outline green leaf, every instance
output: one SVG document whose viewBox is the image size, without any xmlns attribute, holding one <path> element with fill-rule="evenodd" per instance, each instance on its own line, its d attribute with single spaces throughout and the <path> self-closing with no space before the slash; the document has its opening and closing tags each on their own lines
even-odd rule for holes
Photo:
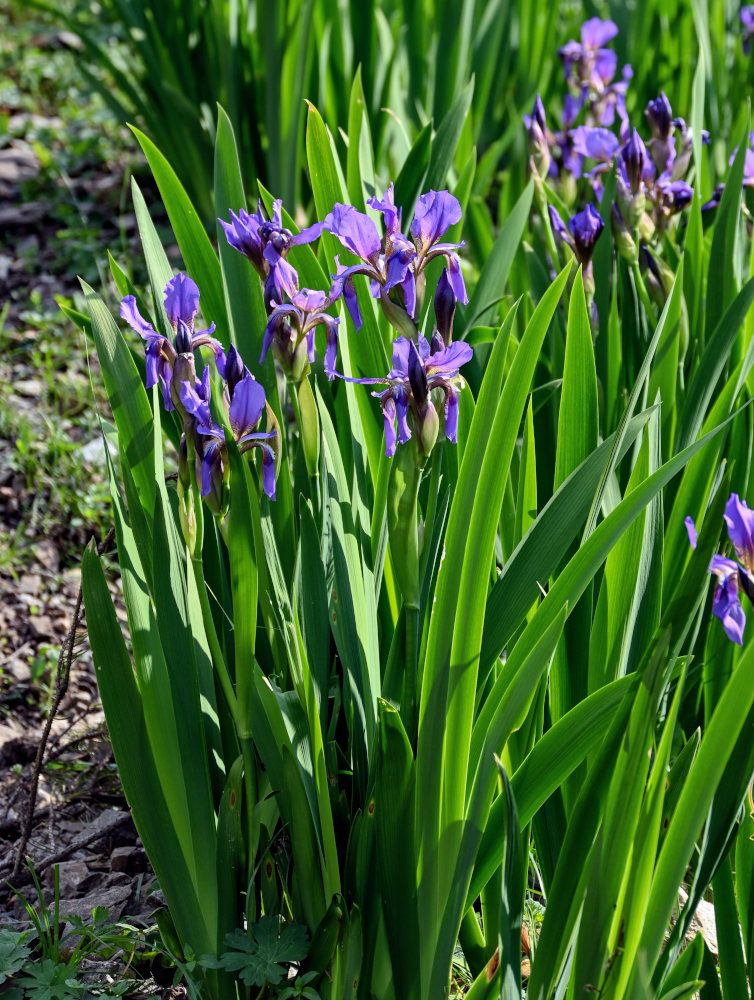
<svg viewBox="0 0 754 1000">
<path fill-rule="evenodd" d="M 524 886 L 523 874 L 524 868 L 519 819 L 515 799 L 510 781 L 500 760 L 495 758 L 502 786 L 502 793 L 498 798 L 503 801 L 502 844 L 502 879 L 501 883 L 499 953 L 502 969 L 501 1000 L 521 1000 L 521 933 Z"/>
<path fill-rule="evenodd" d="M 540 595 L 539 581 L 546 580 L 554 573 L 584 522 L 605 463 L 614 445 L 613 435 L 580 465 L 546 504 L 529 530 L 505 564 L 487 599 L 482 655 L 482 669 L 490 665 L 509 640 L 525 615 Z M 649 416 L 646 411 L 631 422 L 623 444 L 625 454 Z"/>
<path fill-rule="evenodd" d="M 133 360 L 120 332 L 105 305 L 90 286 L 81 281 L 92 322 L 92 331 L 105 384 L 125 457 L 137 488 L 142 507 L 149 522 L 153 515 L 155 500 L 155 473 L 153 439 L 153 416 L 145 390 Z"/>
<path fill-rule="evenodd" d="M 706 301 L 706 332 L 716 328 L 719 312 L 728 308 L 733 301 L 739 288 L 736 247 L 740 222 L 740 208 L 745 157 L 748 146 L 749 120 L 747 115 L 746 126 L 739 139 L 737 152 L 729 171 L 717 211 L 709 261 Z"/>
<path fill-rule="evenodd" d="M 512 789 L 517 801 L 520 829 L 524 830 L 549 797 L 577 767 L 585 759 L 591 754 L 603 739 L 617 712 L 627 713 L 628 707 L 625 695 L 635 682 L 635 678 L 620 678 L 586 698 L 563 717 L 537 741 L 528 755 L 510 778 Z M 468 906 L 475 900 L 499 866 L 499 841 L 505 803 L 499 796 L 493 803 L 477 855 L 474 871 L 467 899 Z"/>
<path fill-rule="evenodd" d="M 303 925 L 282 922 L 279 916 L 265 915 L 250 927 L 251 938 L 239 929 L 226 936 L 225 942 L 229 950 L 220 957 L 221 967 L 230 972 L 239 972 L 243 982 L 250 986 L 277 985 L 282 982 L 288 964 L 301 961 L 306 955 L 308 943 L 308 931 Z"/>
<path fill-rule="evenodd" d="M 426 190 L 439 190 L 446 187 L 446 175 L 453 162 L 467 115 L 470 107 L 474 89 L 473 77 L 460 93 L 440 123 L 432 143 L 430 159 L 424 184 Z"/>
<path fill-rule="evenodd" d="M 716 326 L 699 361 L 699 365 L 689 385 L 676 438 L 676 446 L 678 450 L 688 446 L 697 436 L 702 426 L 706 413 L 719 379 L 730 359 L 731 351 L 754 301 L 754 278 L 751 278 L 735 297 Z"/>
<path fill-rule="evenodd" d="M 166 158 L 149 138 L 137 128 L 131 126 L 151 168 L 188 272 L 200 289 L 202 312 L 207 322 L 212 321 L 216 322 L 218 339 L 227 347 L 230 341 L 230 332 L 220 265 L 204 228 L 182 185 Z"/>
<path fill-rule="evenodd" d="M 374 809 L 379 887 L 386 927 L 394 979 L 398 995 L 409 1000 L 420 997 L 420 941 L 416 896 L 416 862 L 414 838 L 414 795 L 415 773 L 413 753 L 398 712 L 384 701 L 379 701 L 377 754 L 374 781 Z"/>
<path fill-rule="evenodd" d="M 616 432 L 610 457 L 604 469 L 599 486 L 592 502 L 583 536 L 584 540 L 594 531 L 605 494 L 610 480 L 617 466 L 625 434 L 636 409 L 645 381 L 649 374 L 651 364 L 666 325 L 678 307 L 677 302 L 680 296 L 683 282 L 683 262 L 681 262 L 672 288 L 641 366 L 624 412 Z"/>
<path fill-rule="evenodd" d="M 464 339 L 471 327 L 477 325 L 482 325 L 491 320 L 493 303 L 499 301 L 504 289 L 529 216 L 533 194 L 533 182 L 529 182 L 502 227 L 489 256 L 485 261 L 477 283 L 464 312 L 461 330 L 457 335 L 458 339 Z"/>
<path fill-rule="evenodd" d="M 582 461 L 596 448 L 598 435 L 597 381 L 591 330 L 584 292 L 581 266 L 573 283 L 570 301 L 562 391 L 558 423 L 558 436 L 554 488 L 557 489 Z"/>
<path fill-rule="evenodd" d="M 429 121 L 420 132 L 411 148 L 395 181 L 395 202 L 403 211 L 403 219 L 411 218 L 415 202 L 424 187 L 424 181 L 429 164 L 432 145 L 432 125 Z"/>
<path fill-rule="evenodd" d="M 204 909 L 201 905 L 180 844 L 176 836 L 173 817 L 165 802 L 146 729 L 141 697 L 98 556 L 92 544 L 85 552 L 82 568 L 82 583 L 90 639 L 100 692 L 121 780 L 129 802 L 136 826 L 170 907 L 182 941 L 190 941 L 203 951 L 215 951 L 217 929 L 204 923 Z"/>
<path fill-rule="evenodd" d="M 643 933 L 640 948 L 645 949 L 650 967 L 660 953 L 666 925 L 677 897 L 677 888 L 681 882 L 695 842 L 741 728 L 754 702 L 754 687 L 750 684 L 751 671 L 754 666 L 754 646 L 749 645 L 742 655 L 737 668 L 721 697 L 704 735 L 701 745 L 682 792 L 658 859 L 652 884 L 652 892 L 645 916 Z"/>
</svg>

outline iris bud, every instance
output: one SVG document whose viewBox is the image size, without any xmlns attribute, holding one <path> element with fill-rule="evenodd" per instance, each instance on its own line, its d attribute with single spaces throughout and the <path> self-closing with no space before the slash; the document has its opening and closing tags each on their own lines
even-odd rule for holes
<svg viewBox="0 0 754 1000">
<path fill-rule="evenodd" d="M 227 353 L 225 374 L 229 395 L 232 401 L 234 391 L 237 384 L 244 376 L 245 367 L 239 353 L 234 345 L 232 344 Z"/>
<path fill-rule="evenodd" d="M 390 324 L 402 335 L 410 339 L 416 338 L 417 329 L 413 320 L 404 308 L 393 301 L 388 294 L 383 290 L 380 295 L 380 303 L 383 313 Z"/>
<path fill-rule="evenodd" d="M 193 353 L 187 352 L 182 352 L 177 355 L 173 364 L 173 370 L 170 387 L 172 401 L 175 407 L 181 415 L 185 417 L 185 411 L 180 398 L 181 383 L 185 381 L 193 386 L 196 379 L 195 361 Z"/>
<path fill-rule="evenodd" d="M 456 297 L 451 287 L 446 268 L 444 268 L 437 285 L 434 301 L 435 313 L 437 328 L 446 347 L 452 340 L 453 323 L 456 306 Z"/>
<path fill-rule="evenodd" d="M 192 342 L 191 331 L 183 319 L 179 318 L 177 322 L 175 345 L 176 354 L 192 353 Z"/>
<path fill-rule="evenodd" d="M 631 232 L 626 225 L 617 204 L 613 203 L 611 210 L 611 226 L 614 240 L 619 253 L 631 264 L 636 263 L 638 259 L 638 247 Z"/>
<path fill-rule="evenodd" d="M 424 454 L 428 457 L 437 440 L 439 429 L 439 419 L 437 411 L 434 405 L 430 401 L 421 416 L 420 438 Z"/>
</svg>

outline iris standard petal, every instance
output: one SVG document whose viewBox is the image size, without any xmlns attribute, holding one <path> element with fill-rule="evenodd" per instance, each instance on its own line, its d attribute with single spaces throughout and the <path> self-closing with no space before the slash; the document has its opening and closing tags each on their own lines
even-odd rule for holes
<svg viewBox="0 0 754 1000">
<path fill-rule="evenodd" d="M 164 305 L 169 321 L 175 330 L 179 319 L 183 321 L 189 329 L 193 330 L 194 319 L 199 307 L 200 294 L 196 283 L 187 275 L 181 273 L 172 278 L 167 282 L 164 292 Z"/>
<path fill-rule="evenodd" d="M 462 212 L 459 201 L 448 190 L 438 191 L 430 190 L 418 198 L 410 231 L 415 241 L 424 248 L 431 246 L 439 240 L 451 226 L 459 222 L 461 218 Z"/>
<path fill-rule="evenodd" d="M 323 222 L 323 227 L 333 234 L 343 245 L 349 251 L 363 260 L 373 263 L 379 255 L 381 246 L 381 240 L 375 224 L 369 216 L 359 212 L 352 206 L 336 203 Z"/>
<path fill-rule="evenodd" d="M 381 200 L 376 195 L 367 200 L 367 205 L 376 211 L 380 211 L 383 215 L 386 233 L 392 236 L 400 231 L 401 225 L 401 210 L 396 207 L 394 196 L 394 185 L 391 180 Z"/>
<path fill-rule="evenodd" d="M 582 24 L 581 31 L 581 40 L 583 45 L 592 48 L 599 48 L 603 46 L 618 34 L 618 26 L 611 20 L 603 20 L 597 17 L 593 17 Z"/>
</svg>

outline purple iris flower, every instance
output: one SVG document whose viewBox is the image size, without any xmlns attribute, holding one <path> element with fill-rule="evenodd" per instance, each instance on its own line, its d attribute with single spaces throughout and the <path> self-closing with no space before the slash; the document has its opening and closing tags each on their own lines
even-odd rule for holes
<svg viewBox="0 0 754 1000">
<path fill-rule="evenodd" d="M 618 138 L 606 128 L 587 126 L 579 126 L 571 132 L 574 151 L 585 158 L 597 160 L 602 166 L 598 170 L 607 170 L 621 147 Z"/>
<path fill-rule="evenodd" d="M 203 346 L 209 346 L 214 354 L 218 370 L 224 378 L 226 357 L 221 345 L 212 335 L 215 329 L 214 323 L 204 330 L 194 332 L 194 322 L 199 306 L 200 292 L 194 281 L 185 274 L 178 274 L 168 281 L 164 290 L 164 303 L 166 314 L 175 334 L 175 344 L 157 332 L 150 323 L 140 315 L 134 295 L 124 296 L 120 306 L 120 315 L 146 342 L 146 362 L 147 388 L 151 388 L 159 381 L 162 387 L 164 404 L 167 411 L 175 409 L 171 391 L 174 364 L 178 355 L 192 355 L 194 351 Z"/>
<path fill-rule="evenodd" d="M 738 645 L 742 645 L 745 617 L 739 596 L 739 588 L 743 590 L 751 601 L 754 597 L 754 512 L 733 492 L 726 505 L 724 517 L 737 560 L 717 555 L 713 556 L 709 569 L 717 578 L 713 602 L 713 614 L 722 621 L 727 636 Z M 692 517 L 687 517 L 685 521 L 691 545 L 696 548 L 697 534 Z"/>
<path fill-rule="evenodd" d="M 242 209 L 237 213 L 230 211 L 231 221 L 218 220 L 224 231 L 230 245 L 249 259 L 265 284 L 265 303 L 268 310 L 273 299 L 281 301 L 284 293 L 291 294 L 289 290 L 297 283 L 296 271 L 285 259 L 290 249 L 296 246 L 310 243 L 320 237 L 324 223 L 317 223 L 294 235 L 282 224 L 282 200 L 276 199 L 273 203 L 272 219 L 268 219 L 264 216 L 260 200 L 255 214 Z"/>
<path fill-rule="evenodd" d="M 580 264 L 585 267 L 590 264 L 595 245 L 604 227 L 604 221 L 592 204 L 588 203 L 584 210 L 570 218 L 567 228 L 554 206 L 549 206 L 550 215 L 553 227 L 562 239 L 569 245 Z"/>
<path fill-rule="evenodd" d="M 315 355 L 315 327 L 320 324 L 326 327 L 326 348 L 324 366 L 329 378 L 333 378 L 332 370 L 335 364 L 337 345 L 337 331 L 340 320 L 325 312 L 333 303 L 334 299 L 323 291 L 304 289 L 294 292 L 288 305 L 279 305 L 274 302 L 264 334 L 260 364 L 264 361 L 270 345 L 287 376 L 296 382 L 303 376 L 307 361 L 313 363 Z M 300 350 L 304 342 L 306 355 Z"/>
<path fill-rule="evenodd" d="M 748 5 L 741 8 L 740 13 L 740 19 L 743 30 L 742 34 L 743 50 L 747 55 L 750 51 L 752 38 L 754 37 L 754 5 Z"/>
<path fill-rule="evenodd" d="M 405 312 L 411 319 L 415 315 L 417 280 L 430 260 L 441 254 L 446 256 L 450 281 L 457 298 L 464 303 L 468 299 L 456 251 L 465 244 L 440 243 L 440 239 L 449 227 L 460 220 L 461 209 L 457 199 L 447 191 L 426 193 L 417 200 L 411 231 L 413 243 L 400 231 L 401 215 L 395 204 L 392 182 L 381 199 L 369 199 L 369 206 L 382 212 L 386 231 L 384 244 L 371 218 L 352 207 L 337 203 L 324 220 L 324 228 L 333 234 L 349 252 L 360 259 L 362 263 L 346 266 L 336 256 L 337 272 L 329 295 L 331 302 L 342 295 L 357 330 L 362 324 L 353 278 L 359 274 L 370 278 L 373 297 L 379 298 L 388 315 L 394 315 L 395 304 L 389 298 L 390 289 L 401 289 Z"/>
<path fill-rule="evenodd" d="M 657 197 L 658 208 L 670 215 L 678 213 L 690 203 L 693 197 L 693 188 L 683 180 L 666 181 L 661 177 L 655 186 Z"/>
<path fill-rule="evenodd" d="M 573 76 L 582 84 L 589 83 L 596 63 L 601 63 L 601 72 L 606 75 L 611 55 L 615 59 L 614 53 L 602 47 L 618 34 L 618 29 L 614 22 L 608 20 L 604 21 L 595 17 L 585 22 L 581 28 L 581 43 L 571 40 L 559 49 L 558 53 L 563 63 L 566 80 Z M 616 66 L 613 62 L 613 75 Z"/>
<path fill-rule="evenodd" d="M 242 454 L 256 446 L 262 450 L 263 488 L 272 501 L 276 497 L 275 476 L 275 455 L 273 449 L 266 442 L 275 437 L 275 431 L 265 432 L 254 432 L 266 405 L 264 389 L 250 374 L 246 374 L 231 387 L 224 397 L 225 408 L 233 435 Z M 228 464 L 224 432 L 221 426 L 212 420 L 209 405 L 209 395 L 198 382 L 193 387 L 188 380 L 181 383 L 180 396 L 184 409 L 196 420 L 195 431 L 204 438 L 201 445 L 201 495 L 205 497 L 213 495 L 218 509 L 222 508 L 222 489 L 228 474 Z"/>
<path fill-rule="evenodd" d="M 411 439 L 413 430 L 420 438 L 426 455 L 431 449 L 438 433 L 437 412 L 430 394 L 436 389 L 444 393 L 444 433 L 448 440 L 455 443 L 457 439 L 458 411 L 458 393 L 465 383 L 459 375 L 459 368 L 474 356 L 471 346 L 458 340 L 446 348 L 440 336 L 433 337 L 432 345 L 420 334 L 417 347 L 414 341 L 404 337 L 393 340 L 392 369 L 385 378 L 348 378 L 338 375 L 348 381 L 363 384 L 383 384 L 388 387 L 381 392 L 372 392 L 380 401 L 383 410 L 387 457 L 395 454 L 396 442 L 404 443 Z M 411 425 L 407 418 L 411 413 Z"/>
</svg>

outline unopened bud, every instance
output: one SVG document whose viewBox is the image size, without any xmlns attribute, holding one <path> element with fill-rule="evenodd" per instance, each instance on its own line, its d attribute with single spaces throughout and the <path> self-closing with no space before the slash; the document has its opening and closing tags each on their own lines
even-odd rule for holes
<svg viewBox="0 0 754 1000">
<path fill-rule="evenodd" d="M 404 308 L 396 303 L 390 298 L 389 294 L 382 290 L 380 296 L 380 303 L 383 313 L 390 324 L 402 335 L 410 339 L 414 339 L 417 334 L 417 329 L 415 323 Z"/>
<path fill-rule="evenodd" d="M 631 232 L 627 227 L 619 209 L 616 203 L 613 203 L 611 210 L 611 225 L 614 242 L 619 253 L 631 264 L 636 263 L 638 259 L 638 247 L 634 238 Z"/>
<path fill-rule="evenodd" d="M 226 361 L 225 375 L 230 399 L 232 400 L 235 387 L 240 380 L 244 377 L 245 367 L 240 355 L 235 345 L 231 345 L 228 351 Z"/>
<path fill-rule="evenodd" d="M 436 408 L 430 401 L 421 416 L 420 421 L 420 438 L 424 455 L 428 457 L 436 443 L 439 431 L 439 419 Z"/>
<path fill-rule="evenodd" d="M 409 343 L 408 376 L 412 394 L 418 412 L 422 412 L 425 408 L 428 396 L 428 384 L 425 369 L 413 339 Z"/>
<path fill-rule="evenodd" d="M 177 324 L 175 343 L 175 349 L 177 354 L 183 354 L 192 352 L 192 344 L 191 333 L 185 322 L 179 318 Z"/>
<path fill-rule="evenodd" d="M 187 382 L 193 387 L 196 380 L 195 362 L 193 353 L 182 352 L 178 354 L 175 358 L 170 386 L 171 397 L 174 405 L 180 414 L 185 418 L 185 411 L 180 398 L 180 391 L 182 382 Z"/>
<path fill-rule="evenodd" d="M 452 340 L 453 323 L 456 306 L 456 298 L 451 285 L 446 268 L 444 268 L 437 284 L 434 301 L 437 329 L 445 345 L 449 345 Z"/>
</svg>

